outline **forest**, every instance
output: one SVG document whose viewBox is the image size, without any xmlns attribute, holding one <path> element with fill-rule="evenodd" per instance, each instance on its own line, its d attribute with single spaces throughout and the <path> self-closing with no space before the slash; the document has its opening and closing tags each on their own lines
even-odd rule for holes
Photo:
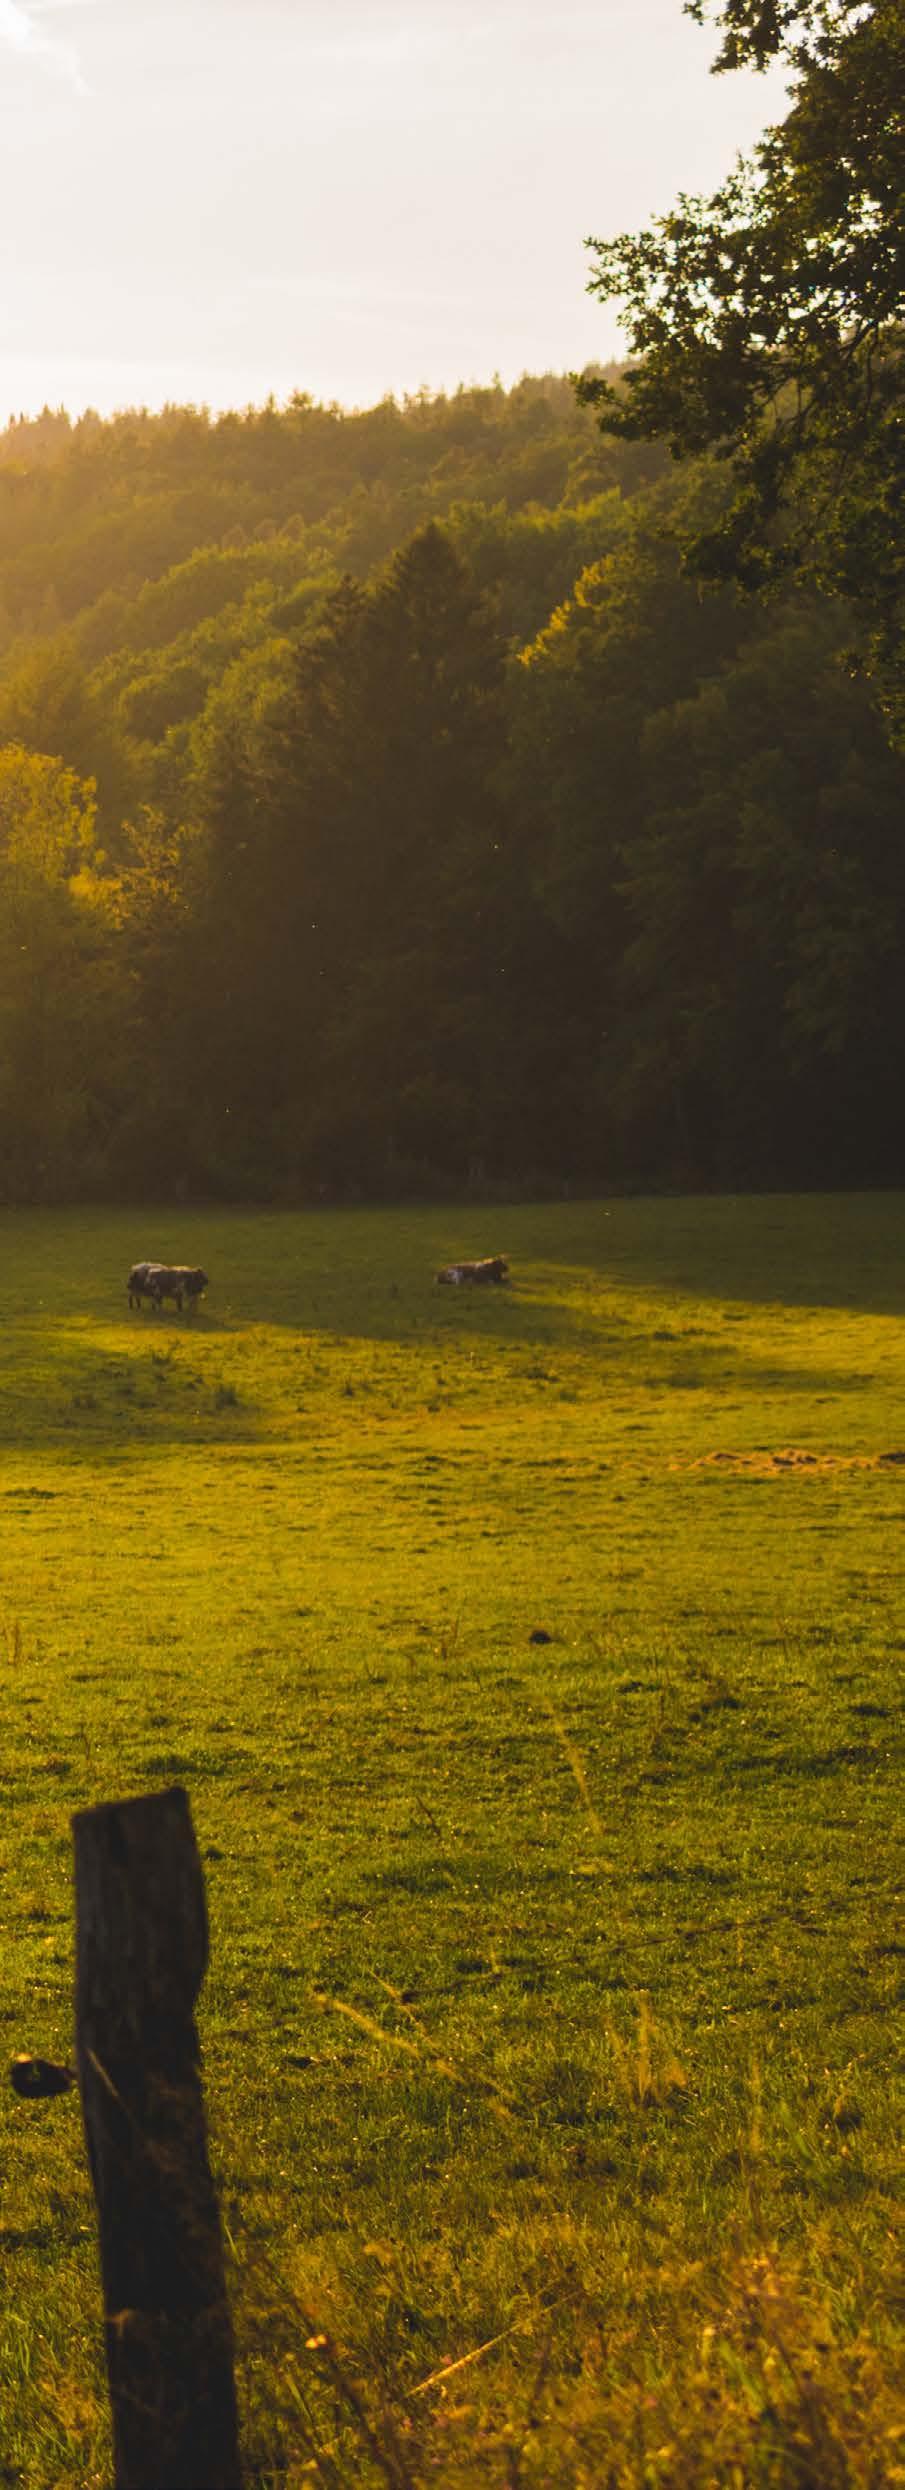
<svg viewBox="0 0 905 2490">
<path fill-rule="evenodd" d="M 601 423 L 566 377 L 547 376 L 345 412 L 304 397 L 219 416 L 188 406 L 71 421 L 62 411 L 9 423 L 0 454 L 0 1200 L 336 1200 L 665 1188 L 825 1187 L 903 1182 L 904 756 L 895 718 L 859 642 L 857 583 L 781 577 L 765 600 L 682 559 L 681 538 L 715 540 L 728 508 L 727 470 L 707 444 L 676 462 L 664 441 Z M 624 380 L 614 369 L 598 385 L 618 406 Z"/>
</svg>

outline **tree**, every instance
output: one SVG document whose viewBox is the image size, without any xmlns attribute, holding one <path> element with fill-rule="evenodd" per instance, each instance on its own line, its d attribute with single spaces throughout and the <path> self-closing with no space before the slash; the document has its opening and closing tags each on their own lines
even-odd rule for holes
<svg viewBox="0 0 905 2490">
<path fill-rule="evenodd" d="M 694 534 L 686 547 L 691 565 L 708 578 L 733 577 L 749 590 L 797 580 L 847 600 L 858 621 L 862 652 L 901 731 L 905 731 L 905 571 L 900 518 L 905 480 L 902 386 L 905 367 L 905 12 L 899 0 L 719 0 L 690 0 L 689 15 L 716 14 L 725 29 L 719 71 L 781 55 L 791 70 L 791 109 L 710 200 L 687 197 L 639 236 L 591 243 L 597 257 L 590 288 L 604 299 L 620 298 L 634 362 L 621 384 L 592 377 L 579 384 L 581 397 L 598 407 L 603 428 L 626 438 L 665 438 L 675 457 L 711 452 L 727 466 L 731 489 L 717 522 Z"/>
<path fill-rule="evenodd" d="M 772 610 L 732 659 L 701 681 L 693 695 L 649 716 L 640 741 L 638 811 L 622 847 L 621 886 L 626 913 L 617 1038 L 611 1056 L 617 1108 L 638 1137 L 643 1165 L 713 1182 L 896 1181 L 901 1173 L 900 1103 L 905 1059 L 897 1002 L 905 924 L 905 865 L 901 837 L 905 763 L 889 747 L 864 685 L 840 679 L 832 616 L 825 609 Z"/>
<path fill-rule="evenodd" d="M 55 1198 L 71 1188 L 83 1193 L 108 1176 L 111 1123 L 115 1120 L 124 996 L 115 964 L 101 885 L 93 870 L 94 788 L 55 760 L 14 746 L 0 748 L 0 1199 Z"/>
<path fill-rule="evenodd" d="M 195 922 L 197 1027 L 191 1047 L 215 1121 L 207 1162 L 264 1187 L 274 1179 L 381 1184 L 418 1161 L 467 1170 L 470 1149 L 490 1156 L 501 1110 L 495 1045 L 506 941 L 504 841 L 493 783 L 503 740 L 502 643 L 494 617 L 444 531 L 432 524 L 415 535 L 370 590 L 348 581 L 329 599 L 318 629 L 288 650 L 280 677 L 265 650 L 229 671 L 198 735 L 202 886 Z"/>
<path fill-rule="evenodd" d="M 614 1096 L 614 1065 L 624 1011 L 622 960 L 633 931 L 623 893 L 626 851 L 645 828 L 645 794 L 641 752 L 650 716 L 694 695 L 701 680 L 723 663 L 751 626 L 751 615 L 734 594 L 707 595 L 683 574 L 669 528 L 679 497 L 674 478 L 654 492 L 615 550 L 583 571 L 565 602 L 514 665 L 511 693 L 512 731 L 509 801 L 519 825 L 519 853 L 535 909 L 521 908 L 521 988 L 534 1007 L 523 1012 L 518 1089 L 531 1060 L 539 1129 L 555 1135 L 560 1167 L 585 1174 L 639 1166 L 630 1117 L 623 1117 Z"/>
<path fill-rule="evenodd" d="M 51 756 L 94 784 L 100 827 L 106 842 L 115 847 L 119 824 L 131 793 L 129 766 L 115 721 L 110 717 L 100 696 L 90 687 L 71 640 L 65 635 L 24 645 L 13 659 L 0 687 L 0 741 L 25 745 L 34 754 Z"/>
<path fill-rule="evenodd" d="M 769 61 L 787 50 L 795 58 L 808 59 L 831 29 L 847 26 L 864 16 L 864 0 L 685 0 L 685 12 L 700 25 L 710 16 L 716 16 L 725 28 L 724 44 L 715 67 L 719 71 L 752 64 L 761 71 Z"/>
</svg>

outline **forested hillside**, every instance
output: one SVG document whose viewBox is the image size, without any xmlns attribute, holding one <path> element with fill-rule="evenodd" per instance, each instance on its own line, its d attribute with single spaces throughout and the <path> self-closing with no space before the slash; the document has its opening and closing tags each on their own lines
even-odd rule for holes
<svg viewBox="0 0 905 2490">
<path fill-rule="evenodd" d="M 212 1193 L 284 1200 L 459 1188 L 902 1181 L 904 765 L 848 656 L 846 611 L 794 592 L 764 608 L 685 576 L 672 537 L 675 516 L 711 525 L 726 488 L 709 462 L 672 467 L 658 443 L 604 437 L 565 379 L 549 378 L 348 414 L 298 399 L 216 419 L 193 409 L 11 424 L 0 450 L 0 1199 Z"/>
</svg>

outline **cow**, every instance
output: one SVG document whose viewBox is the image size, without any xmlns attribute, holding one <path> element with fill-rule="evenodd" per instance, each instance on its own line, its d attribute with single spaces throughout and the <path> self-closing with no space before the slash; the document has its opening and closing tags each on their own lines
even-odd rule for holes
<svg viewBox="0 0 905 2490">
<path fill-rule="evenodd" d="M 130 1307 L 139 1306 L 146 1296 L 155 1312 L 159 1310 L 164 1299 L 170 1297 L 175 1300 L 178 1310 L 182 1312 L 184 1299 L 190 1311 L 194 1310 L 200 1297 L 209 1284 L 207 1274 L 200 1267 L 184 1266 L 169 1266 L 154 1262 L 142 1262 L 133 1266 L 128 1276 L 127 1287 Z"/>
<path fill-rule="evenodd" d="M 198 1300 L 208 1285 L 208 1275 L 200 1267 L 159 1265 L 150 1267 L 147 1279 L 147 1290 L 154 1308 L 158 1311 L 165 1297 L 173 1298 L 179 1311 L 183 1310 L 184 1299 L 188 1301 L 189 1312 L 195 1310 Z"/>
<path fill-rule="evenodd" d="M 436 1284 L 459 1286 L 463 1285 L 502 1284 L 509 1280 L 509 1261 L 501 1255 L 477 1260 L 457 1262 L 443 1268 L 436 1275 Z"/>
</svg>

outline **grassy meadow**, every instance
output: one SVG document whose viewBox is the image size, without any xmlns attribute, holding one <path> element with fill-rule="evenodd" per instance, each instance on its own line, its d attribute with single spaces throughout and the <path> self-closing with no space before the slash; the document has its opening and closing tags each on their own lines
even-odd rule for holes
<svg viewBox="0 0 905 2490">
<path fill-rule="evenodd" d="M 70 2053 L 73 1956 L 70 1812 L 179 1779 L 189 1792 L 207 1879 L 213 1952 L 200 2015 L 211 2140 L 227 2234 L 248 2484 L 584 2490 L 706 2484 L 818 2490 L 905 2483 L 895 2091 L 903 1949 L 895 1890 L 902 1793 L 896 1765 L 905 1480 L 905 1199 L 880 1196 L 639 1201 L 460 1211 L 4 1213 L 0 1221 L 0 1855 L 6 2052 Z M 27 2106 L 6 2089 L 0 2205 L 0 2482 L 44 2490 L 109 2480 L 93 2218 L 75 2097 Z M 197 1318 L 126 1310 L 125 1271 L 144 1255 L 204 1263 L 213 1284 Z M 513 1263 L 509 1290 L 435 1290 L 441 1260 L 504 1250 Z"/>
</svg>

